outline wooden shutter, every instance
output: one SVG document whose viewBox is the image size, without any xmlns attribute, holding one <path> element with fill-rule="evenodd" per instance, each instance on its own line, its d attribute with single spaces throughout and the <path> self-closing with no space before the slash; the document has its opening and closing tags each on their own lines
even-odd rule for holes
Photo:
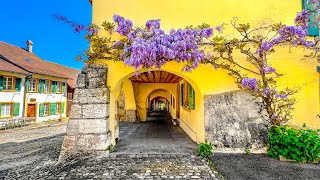
<svg viewBox="0 0 320 180">
<path fill-rule="evenodd" d="M 21 103 L 14 103 L 14 107 L 13 105 L 14 108 L 13 112 L 13 116 L 16 116 L 14 117 L 19 116 L 20 104 Z"/>
<path fill-rule="evenodd" d="M 52 93 L 56 93 L 56 89 L 57 83 L 56 81 L 52 81 Z"/>
<path fill-rule="evenodd" d="M 0 76 L 0 90 L 3 90 L 3 76 Z"/>
<path fill-rule="evenodd" d="M 29 92 L 30 90 L 30 79 L 28 79 L 25 84 L 26 86 L 25 85 L 26 89 L 26 92 Z"/>
<path fill-rule="evenodd" d="M 16 78 L 15 81 L 15 90 L 18 92 L 20 92 L 21 88 L 21 83 L 22 79 L 20 78 Z"/>
<path fill-rule="evenodd" d="M 309 20 L 308 27 L 309 25 L 308 31 L 308 35 L 311 36 L 319 36 L 319 27 L 317 22 L 316 24 L 317 19 L 316 19 L 318 14 L 317 12 L 313 12 L 308 15 Z M 302 5 L 304 10 L 314 10 L 318 7 L 317 6 L 316 4 L 312 4 L 311 1 L 312 0 L 304 0 L 302 1 L 303 5 Z"/>
<path fill-rule="evenodd" d="M 39 79 L 38 87 L 38 91 L 39 93 L 43 93 L 44 92 L 44 88 L 45 80 Z"/>
<path fill-rule="evenodd" d="M 44 112 L 44 105 L 42 102 L 39 106 L 39 117 L 42 117 Z"/>
<path fill-rule="evenodd" d="M 190 84 L 188 84 L 188 108 L 194 110 L 195 108 L 195 94 L 194 90 Z"/>
<path fill-rule="evenodd" d="M 51 103 L 50 106 L 50 115 L 55 115 L 56 113 L 56 103 Z"/>
<path fill-rule="evenodd" d="M 66 94 L 66 84 L 67 83 L 63 82 L 62 87 L 62 93 L 65 94 Z"/>
<path fill-rule="evenodd" d="M 180 105 L 183 106 L 184 104 L 184 84 L 181 84 L 180 93 Z"/>
<path fill-rule="evenodd" d="M 65 102 L 62 102 L 61 105 L 61 114 L 64 114 L 65 110 Z"/>
</svg>

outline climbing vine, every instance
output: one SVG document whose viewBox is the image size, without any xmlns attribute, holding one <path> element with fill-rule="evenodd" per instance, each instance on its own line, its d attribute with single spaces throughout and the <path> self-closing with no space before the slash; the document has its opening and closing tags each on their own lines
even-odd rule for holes
<svg viewBox="0 0 320 180">
<path fill-rule="evenodd" d="M 252 27 L 249 23 L 239 24 L 237 18 L 232 19 L 229 24 L 224 24 L 214 27 L 207 24 L 202 24 L 198 26 L 191 26 L 181 29 L 172 29 L 168 33 L 161 29 L 160 19 L 146 21 L 145 27 L 135 27 L 131 21 L 119 15 L 113 15 L 113 22 L 105 22 L 99 26 L 95 25 L 83 26 L 68 20 L 66 17 L 57 15 L 54 17 L 60 20 L 71 25 L 76 32 L 86 31 L 85 36 L 86 40 L 91 44 L 90 48 L 82 52 L 76 59 L 83 60 L 89 63 L 95 63 L 96 60 L 106 60 L 123 61 L 126 65 L 134 67 L 136 70 L 145 69 L 160 68 L 168 62 L 174 61 L 186 64 L 182 70 L 190 72 L 195 69 L 201 64 L 209 64 L 215 69 L 222 69 L 227 70 L 230 75 L 234 77 L 236 82 L 240 88 L 245 90 L 257 97 L 261 98 L 271 125 L 280 125 L 286 122 L 292 118 L 292 113 L 297 100 L 292 96 L 299 91 L 302 87 L 278 89 L 277 84 L 277 79 L 284 75 L 273 67 L 269 60 L 270 55 L 276 52 L 276 47 L 291 46 L 295 47 L 298 46 L 314 50 L 313 53 L 305 56 L 320 58 L 318 54 L 319 50 L 318 44 L 319 38 L 308 38 L 308 28 L 317 24 L 317 22 L 310 23 L 310 18 L 318 18 L 317 14 L 319 7 L 317 0 L 313 0 L 308 3 L 311 8 L 304 10 L 297 15 L 294 26 L 288 26 L 281 23 L 277 23 L 262 27 Z M 238 32 L 231 39 L 223 34 L 224 26 L 230 25 Z M 235 54 L 241 54 L 245 56 L 245 60 L 239 60 Z M 101 37 L 99 34 L 105 34 Z"/>
</svg>

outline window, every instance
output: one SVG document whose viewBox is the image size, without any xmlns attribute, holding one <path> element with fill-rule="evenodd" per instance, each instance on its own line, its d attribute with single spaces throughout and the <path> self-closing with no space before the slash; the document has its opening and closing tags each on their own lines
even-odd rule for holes
<svg viewBox="0 0 320 180">
<path fill-rule="evenodd" d="M 57 93 L 61 93 L 61 82 L 57 82 L 56 85 L 56 91 Z"/>
<path fill-rule="evenodd" d="M 10 103 L 6 103 L 8 104 L 1 104 L 1 117 L 11 117 L 12 115 L 12 104 Z"/>
<path fill-rule="evenodd" d="M 308 35 L 311 36 L 319 36 L 319 26 L 317 22 L 317 16 L 319 15 L 318 11 L 314 11 L 316 12 L 313 12 L 308 15 L 309 20 L 308 27 L 309 25 L 308 31 Z M 317 9 L 317 4 L 310 2 L 313 0 L 304 0 L 302 1 L 303 5 L 302 5 L 304 10 L 309 10 L 313 11 Z"/>
<path fill-rule="evenodd" d="M 28 92 L 36 92 L 36 88 L 37 84 L 35 79 L 31 79 L 30 81 L 29 79 L 29 86 L 28 84 L 29 88 L 28 86 Z"/>
<path fill-rule="evenodd" d="M 50 104 L 48 103 L 44 103 L 43 110 L 43 116 L 48 116 L 50 114 L 49 110 Z"/>
<path fill-rule="evenodd" d="M 4 77 L 3 82 L 3 89 L 6 90 L 13 90 L 14 88 L 14 77 Z"/>
<path fill-rule="evenodd" d="M 182 83 L 180 87 L 180 105 L 186 108 L 193 110 L 195 109 L 195 92 L 191 85 L 188 83 Z"/>
<path fill-rule="evenodd" d="M 61 114 L 61 103 L 56 103 L 56 114 Z"/>
<path fill-rule="evenodd" d="M 51 84 L 49 80 L 45 80 L 44 87 L 44 92 L 46 93 L 50 93 L 50 86 Z"/>
</svg>

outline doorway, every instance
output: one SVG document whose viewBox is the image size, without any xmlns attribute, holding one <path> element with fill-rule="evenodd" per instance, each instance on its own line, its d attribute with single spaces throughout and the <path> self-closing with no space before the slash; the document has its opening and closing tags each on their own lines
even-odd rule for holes
<svg viewBox="0 0 320 180">
<path fill-rule="evenodd" d="M 36 104 L 28 104 L 27 107 L 27 117 L 36 117 Z"/>
</svg>

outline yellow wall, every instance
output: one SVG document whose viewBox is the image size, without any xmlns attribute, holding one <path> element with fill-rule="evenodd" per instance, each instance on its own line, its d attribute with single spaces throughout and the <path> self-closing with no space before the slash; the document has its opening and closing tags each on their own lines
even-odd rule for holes
<svg viewBox="0 0 320 180">
<path fill-rule="evenodd" d="M 131 80 L 127 79 L 123 81 L 123 87 L 122 87 L 124 91 L 125 97 L 125 110 L 136 110 L 136 104 L 134 95 L 133 88 Z"/>
<path fill-rule="evenodd" d="M 93 23 L 99 25 L 106 21 L 112 21 L 113 14 L 119 14 L 133 21 L 134 25 L 144 26 L 145 22 L 150 19 L 161 19 L 162 27 L 167 31 L 172 28 L 183 28 L 189 25 L 198 25 L 205 22 L 215 26 L 226 23 L 224 34 L 230 37 L 234 32 L 228 23 L 234 17 L 238 17 L 240 23 L 248 22 L 256 26 L 265 25 L 276 22 L 282 22 L 288 25 L 293 23 L 293 20 L 297 12 L 301 11 L 301 0 L 285 0 L 281 1 L 275 0 L 260 1 L 252 0 L 244 0 L 240 1 L 230 0 L 200 0 L 196 1 L 192 0 L 164 0 L 160 1 L 140 0 L 133 0 L 129 1 L 121 0 L 93 0 Z M 296 97 L 300 100 L 295 106 L 296 110 L 294 114 L 294 118 L 291 123 L 298 125 L 306 124 L 315 128 L 320 128 L 320 121 L 317 116 L 319 113 L 319 91 L 318 74 L 316 70 L 316 60 L 301 60 L 305 52 L 300 49 L 284 49 L 277 49 L 277 53 L 271 56 L 270 61 L 275 68 L 281 73 L 287 74 L 280 81 L 280 88 L 288 86 L 299 86 L 305 83 L 307 84 Z M 207 94 L 217 94 L 238 89 L 231 77 L 223 70 L 215 70 L 209 66 L 200 65 L 198 69 L 191 73 L 181 73 L 182 65 L 174 62 L 170 62 L 161 69 L 180 76 L 184 78 L 194 87 L 196 94 L 196 110 L 188 113 L 181 110 L 181 119 L 185 120 L 185 125 L 180 125 L 186 130 L 188 125 L 197 135 L 192 139 L 200 141 L 204 140 L 203 103 L 203 97 Z M 124 63 L 111 61 L 107 63 L 109 67 L 108 76 L 108 84 L 113 92 L 117 92 L 122 85 L 123 80 L 127 79 L 134 74 L 135 70 L 130 67 L 124 67 Z M 112 120 L 113 107 L 111 101 L 110 108 Z M 238 60 L 244 60 L 244 56 L 238 56 Z M 140 106 L 142 102 L 138 102 L 136 97 L 136 103 Z M 189 136 L 195 136 L 190 131 Z"/>
</svg>

